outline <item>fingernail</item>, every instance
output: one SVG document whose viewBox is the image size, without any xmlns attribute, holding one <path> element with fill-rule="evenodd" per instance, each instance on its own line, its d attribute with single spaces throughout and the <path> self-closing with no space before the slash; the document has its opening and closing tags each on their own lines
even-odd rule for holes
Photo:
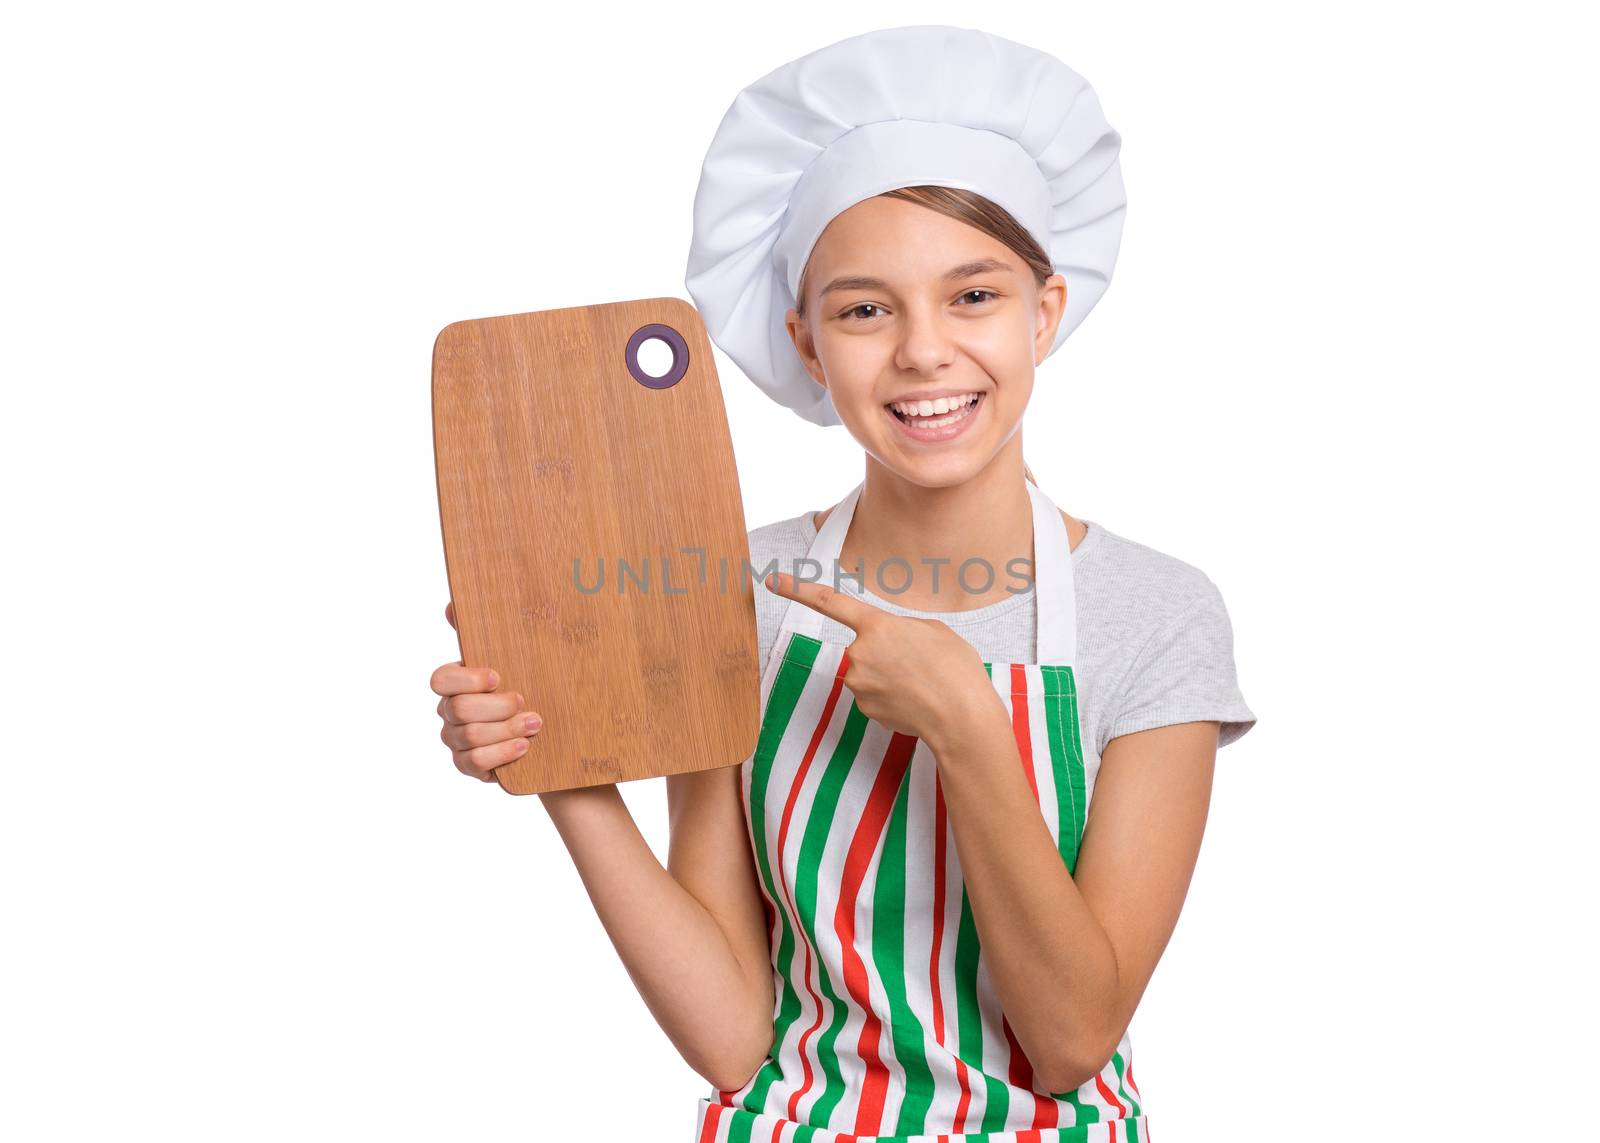
<svg viewBox="0 0 1600 1143">
<path fill-rule="evenodd" d="M 533 715 L 526 718 L 524 723 L 526 731 L 537 731 L 542 725 L 542 720 L 538 715 Z"/>
<path fill-rule="evenodd" d="M 519 755 L 527 749 L 530 743 L 525 739 L 518 739 L 518 742 L 513 751 L 513 755 Z"/>
<path fill-rule="evenodd" d="M 500 678 L 497 672 L 491 670 L 489 676 L 491 688 L 495 688 L 499 686 Z"/>
</svg>

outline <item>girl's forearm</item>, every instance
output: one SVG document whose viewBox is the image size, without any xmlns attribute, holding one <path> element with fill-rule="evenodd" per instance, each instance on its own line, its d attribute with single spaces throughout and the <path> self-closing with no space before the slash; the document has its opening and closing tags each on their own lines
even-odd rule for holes
<svg viewBox="0 0 1600 1143">
<path fill-rule="evenodd" d="M 606 785 L 545 793 L 540 796 L 574 862 L 598 916 L 649 1010 L 688 1064 L 707 1081 L 725 1090 L 737 1089 L 752 1075 L 771 1046 L 772 1024 L 770 965 L 742 966 L 715 917 L 664 868 L 643 837 L 616 785 Z"/>
<path fill-rule="evenodd" d="M 1116 1039 L 1108 1025 L 1117 1006 L 1118 972 L 1114 947 L 1079 892 L 1054 843 L 1021 766 L 1020 756 L 1005 708 L 986 699 L 947 736 L 928 744 L 936 757 L 958 855 L 981 943 L 1006 1017 L 1035 1070 L 1036 1082 L 1052 1093 L 1075 1089 L 1103 1067 L 1104 1044 Z"/>
</svg>

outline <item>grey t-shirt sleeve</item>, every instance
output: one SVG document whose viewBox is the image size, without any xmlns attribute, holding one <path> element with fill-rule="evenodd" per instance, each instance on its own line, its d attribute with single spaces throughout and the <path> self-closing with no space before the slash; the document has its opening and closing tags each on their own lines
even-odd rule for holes
<svg viewBox="0 0 1600 1143">
<path fill-rule="evenodd" d="M 1237 740 L 1253 726 L 1257 719 L 1244 700 L 1236 675 L 1231 622 L 1222 597 L 1215 584 L 1206 579 L 1196 597 L 1155 631 L 1136 656 L 1119 694 L 1113 699 L 1115 713 L 1107 739 L 1143 730 L 1190 721 L 1215 720 L 1219 722 L 1219 747 Z"/>
</svg>

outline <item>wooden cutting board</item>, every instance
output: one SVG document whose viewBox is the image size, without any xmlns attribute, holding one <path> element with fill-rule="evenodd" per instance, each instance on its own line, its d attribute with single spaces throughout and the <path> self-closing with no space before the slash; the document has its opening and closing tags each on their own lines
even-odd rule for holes
<svg viewBox="0 0 1600 1143">
<path fill-rule="evenodd" d="M 432 387 L 436 472 L 447 570 L 464 665 L 495 668 L 502 692 L 516 692 L 545 720 L 523 757 L 494 771 L 505 791 L 521 794 L 604 784 L 737 764 L 752 755 L 758 733 L 760 669 L 746 527 L 728 425 L 708 339 L 696 309 L 670 296 L 455 322 L 440 331 L 433 350 Z M 653 377 L 635 351 L 652 338 L 672 346 L 671 368 Z"/>
</svg>

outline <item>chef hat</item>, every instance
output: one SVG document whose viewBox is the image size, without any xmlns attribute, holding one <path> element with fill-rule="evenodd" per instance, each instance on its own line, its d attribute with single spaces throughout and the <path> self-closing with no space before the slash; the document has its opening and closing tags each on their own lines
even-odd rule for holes
<svg viewBox="0 0 1600 1143">
<path fill-rule="evenodd" d="M 695 199 L 686 284 L 712 339 L 772 398 L 820 426 L 841 424 L 827 391 L 808 374 L 785 328 L 784 313 L 796 303 L 800 275 L 822 230 L 852 204 L 895 188 L 924 184 L 969 189 L 1005 208 L 1037 240 L 1067 284 L 1066 308 L 1050 350 L 1052 354 L 1090 311 L 1109 284 L 1120 241 L 1126 200 L 1118 158 L 1121 137 L 1108 125 L 1093 91 L 1082 77 L 1045 52 L 974 29 L 929 25 L 882 29 L 848 38 L 781 65 L 740 92 L 724 115 L 705 158 Z"/>
</svg>

